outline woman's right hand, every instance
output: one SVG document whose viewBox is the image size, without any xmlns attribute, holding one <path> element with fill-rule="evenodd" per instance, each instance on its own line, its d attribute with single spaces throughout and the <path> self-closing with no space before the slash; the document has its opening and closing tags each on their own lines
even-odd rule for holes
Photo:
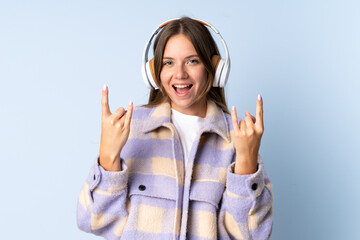
<svg viewBox="0 0 360 240">
<path fill-rule="evenodd" d="M 130 130 L 130 125 L 133 108 L 133 104 L 130 100 L 127 112 L 122 106 L 112 114 L 109 107 L 108 100 L 108 88 L 105 84 L 102 91 L 102 120 L 100 150 L 99 163 L 105 170 L 110 171 L 121 171 L 120 153 L 128 138 Z"/>
</svg>

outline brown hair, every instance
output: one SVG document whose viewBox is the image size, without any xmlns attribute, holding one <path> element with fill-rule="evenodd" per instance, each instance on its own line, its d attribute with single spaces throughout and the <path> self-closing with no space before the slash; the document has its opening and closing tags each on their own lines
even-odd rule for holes
<svg viewBox="0 0 360 240">
<path fill-rule="evenodd" d="M 164 102 L 171 102 L 165 90 L 160 81 L 160 74 L 162 67 L 163 54 L 167 42 L 173 35 L 183 34 L 189 38 L 193 45 L 202 63 L 203 63 L 208 74 L 208 81 L 206 87 L 199 97 L 201 100 L 205 95 L 207 100 L 211 100 L 221 107 L 224 112 L 229 113 L 226 102 L 224 88 L 216 87 L 212 87 L 213 82 L 213 78 L 215 74 L 215 68 L 212 62 L 212 57 L 215 55 L 220 56 L 217 46 L 208 29 L 201 23 L 188 17 L 182 17 L 182 18 L 174 20 L 165 25 L 158 35 L 155 40 L 153 49 L 154 51 L 154 66 L 155 82 L 160 89 L 151 89 L 148 103 L 144 106 L 156 106 Z"/>
</svg>

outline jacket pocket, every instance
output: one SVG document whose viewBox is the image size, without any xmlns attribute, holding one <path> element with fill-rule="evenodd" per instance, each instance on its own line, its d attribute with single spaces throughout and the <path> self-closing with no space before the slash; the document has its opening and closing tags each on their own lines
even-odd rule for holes
<svg viewBox="0 0 360 240">
<path fill-rule="evenodd" d="M 128 222 L 125 230 L 133 231 L 134 229 L 138 229 L 136 239 L 149 239 L 149 236 L 153 236 L 153 240 L 159 238 L 161 234 L 168 236 L 173 236 L 175 220 L 177 219 L 176 214 L 176 180 L 165 176 L 137 174 L 132 174 L 129 178 L 128 190 L 129 202 L 129 213 Z M 133 235 L 124 237 L 124 239 L 134 239 Z M 160 235 L 154 235 L 154 233 L 159 233 Z"/>
<path fill-rule="evenodd" d="M 128 186 L 129 190 L 129 197 L 137 195 L 150 197 L 167 199 L 172 200 L 176 200 L 177 183 L 175 179 L 170 177 L 158 175 L 133 174 L 132 174 L 129 178 Z"/>
<path fill-rule="evenodd" d="M 196 181 L 192 183 L 190 191 L 190 200 L 197 201 L 199 201 L 209 203 L 216 207 L 217 210 L 218 208 L 225 188 L 222 183 L 210 181 Z"/>
</svg>

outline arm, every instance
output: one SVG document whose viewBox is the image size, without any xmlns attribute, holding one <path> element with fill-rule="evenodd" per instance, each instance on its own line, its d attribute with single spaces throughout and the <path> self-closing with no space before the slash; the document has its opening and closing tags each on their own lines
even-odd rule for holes
<svg viewBox="0 0 360 240">
<path fill-rule="evenodd" d="M 257 100 L 256 111 L 256 118 L 252 116 L 249 112 L 245 111 L 246 119 L 238 121 L 235 107 L 233 107 L 231 114 L 233 126 L 233 137 L 235 154 L 235 159 L 228 169 L 227 178 L 226 190 L 223 195 L 223 200 L 219 218 L 220 222 L 219 229 L 220 234 L 226 235 L 227 234 L 231 235 L 237 239 L 269 239 L 272 229 L 272 202 L 271 183 L 265 172 L 259 151 L 261 139 L 264 131 L 263 114 L 263 99 L 259 93 Z"/>
<path fill-rule="evenodd" d="M 220 239 L 229 239 L 229 235 L 237 239 L 257 239 L 255 240 L 269 239 L 272 231 L 273 218 L 272 213 L 272 206 L 273 198 L 271 190 L 272 187 L 269 179 L 265 172 L 260 154 L 258 157 L 258 168 L 255 173 L 248 175 L 239 175 L 234 173 L 234 167 L 235 163 L 231 164 L 228 169 L 226 189 L 223 194 L 223 199 L 220 207 L 218 227 L 219 229 Z"/>
<path fill-rule="evenodd" d="M 89 175 L 86 180 L 79 196 L 77 210 L 77 222 L 78 226 L 81 230 L 106 237 L 108 239 L 119 239 L 126 223 L 128 214 L 126 207 L 128 174 L 126 165 L 122 162 L 122 171 L 107 171 L 96 162 L 92 168 Z"/>
<path fill-rule="evenodd" d="M 93 167 L 83 187 L 79 197 L 77 212 L 77 220 L 78 226 L 81 230 L 103 236 L 109 239 L 118 239 L 121 235 L 127 220 L 128 213 L 126 209 L 128 174 L 127 168 L 123 160 L 120 159 L 120 153 L 127 140 L 129 135 L 131 118 L 133 109 L 133 105 L 130 100 L 127 112 L 122 108 L 117 109 L 114 113 L 111 113 L 108 101 L 108 88 L 105 84 L 102 91 L 101 105 L 102 103 L 102 125 L 99 157 Z"/>
</svg>

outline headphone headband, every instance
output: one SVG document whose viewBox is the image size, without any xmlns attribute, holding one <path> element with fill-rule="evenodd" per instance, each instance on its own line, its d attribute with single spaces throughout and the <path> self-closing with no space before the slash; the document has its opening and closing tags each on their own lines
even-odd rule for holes
<svg viewBox="0 0 360 240">
<path fill-rule="evenodd" d="M 211 25 L 204 21 L 196 19 L 192 19 L 208 27 L 214 31 L 219 37 L 221 41 L 225 51 L 225 60 L 221 59 L 216 70 L 213 83 L 213 87 L 224 87 L 227 81 L 230 70 L 230 58 L 227 46 L 219 31 L 218 31 Z M 159 88 L 156 84 L 151 72 L 150 68 L 151 68 L 148 58 L 148 53 L 153 39 L 166 25 L 175 20 L 177 20 L 180 18 L 174 18 L 176 19 L 171 19 L 163 23 L 156 28 L 153 32 L 149 40 L 145 45 L 143 55 L 142 70 L 141 68 L 143 78 L 146 85 L 150 88 L 159 89 Z"/>
</svg>

